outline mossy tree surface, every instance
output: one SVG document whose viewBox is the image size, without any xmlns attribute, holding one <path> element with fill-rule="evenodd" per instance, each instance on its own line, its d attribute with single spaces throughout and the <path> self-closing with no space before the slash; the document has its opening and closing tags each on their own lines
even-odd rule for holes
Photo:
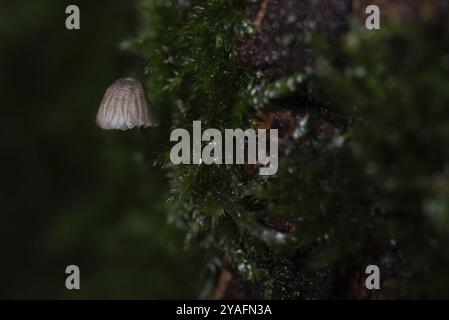
<svg viewBox="0 0 449 320">
<path fill-rule="evenodd" d="M 132 49 L 147 58 L 146 83 L 151 100 L 166 128 L 191 128 L 193 120 L 200 120 L 205 128 L 278 128 L 280 136 L 280 169 L 275 177 L 261 177 L 251 166 L 229 165 L 173 166 L 169 159 L 168 129 L 160 133 L 160 143 L 165 145 L 161 160 L 170 183 L 169 221 L 185 230 L 187 244 L 202 250 L 210 263 L 206 267 L 209 273 L 204 296 L 227 297 L 299 298 L 303 299 L 340 298 L 448 297 L 449 235 L 449 108 L 449 70 L 448 23 L 435 12 L 397 21 L 390 16 L 383 17 L 381 31 L 366 31 L 360 17 L 353 14 L 350 0 L 331 5 L 326 1 L 161 1 L 145 0 L 141 2 L 142 23 L 140 33 L 132 43 Z M 365 290 L 365 267 L 371 264 L 379 265 L 381 271 L 382 291 Z M 222 293 L 214 290 L 224 271 L 233 274 Z"/>
</svg>

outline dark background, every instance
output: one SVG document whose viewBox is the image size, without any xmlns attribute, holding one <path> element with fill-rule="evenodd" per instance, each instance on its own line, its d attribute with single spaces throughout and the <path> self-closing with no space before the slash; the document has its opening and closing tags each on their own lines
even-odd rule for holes
<svg viewBox="0 0 449 320">
<path fill-rule="evenodd" d="M 156 130 L 119 132 L 101 131 L 95 124 L 96 111 L 106 87 L 118 78 L 129 75 L 142 68 L 144 60 L 120 50 L 120 42 L 132 37 L 138 23 L 134 1 L 69 1 L 41 0 L 37 1 L 2 1 L 0 5 L 0 111 L 1 162 L 0 223 L 0 298 L 187 298 L 196 296 L 198 272 L 195 268 L 195 257 L 184 252 L 182 235 L 167 224 L 164 209 L 166 186 L 165 177 L 156 166 L 142 165 L 144 157 L 153 157 L 151 142 Z M 79 265 L 81 272 L 81 291 L 68 291 L 65 287 L 65 267 L 70 264 Z M 81 30 L 66 30 L 65 25 L 65 7 L 70 4 L 78 4 L 81 12 Z"/>
</svg>

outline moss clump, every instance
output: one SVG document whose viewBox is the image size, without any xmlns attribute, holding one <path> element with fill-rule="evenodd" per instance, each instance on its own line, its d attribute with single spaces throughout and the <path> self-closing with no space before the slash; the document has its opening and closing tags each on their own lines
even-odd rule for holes
<svg viewBox="0 0 449 320">
<path fill-rule="evenodd" d="M 333 28 L 330 32 L 333 41 L 327 42 L 313 31 L 295 38 L 297 29 L 276 30 L 276 11 L 269 12 L 265 28 L 272 27 L 274 37 L 283 34 L 290 39 L 310 39 L 293 45 L 291 41 L 272 44 L 272 52 L 286 52 L 287 60 L 297 58 L 296 50 L 313 51 L 313 58 L 304 60 L 305 66 L 285 62 L 282 69 L 253 64 L 247 54 L 253 37 L 261 37 L 251 26 L 247 8 L 255 4 L 239 1 L 147 1 L 142 1 L 142 27 L 139 36 L 132 44 L 133 49 L 147 57 L 147 84 L 152 100 L 162 116 L 161 142 L 168 151 L 167 138 L 170 127 L 183 127 L 189 130 L 193 120 L 201 120 L 205 126 L 221 129 L 254 126 L 265 126 L 281 129 L 281 165 L 276 178 L 260 177 L 244 166 L 171 166 L 167 151 L 162 159 L 171 187 L 168 204 L 170 221 L 184 229 L 189 244 L 204 251 L 210 262 L 209 269 L 216 275 L 223 266 L 223 254 L 228 255 L 234 276 L 246 279 L 249 291 L 248 297 L 287 298 L 447 297 L 448 278 L 445 273 L 448 267 L 449 223 L 448 152 L 449 116 L 446 106 L 449 101 L 447 22 L 435 16 L 396 27 L 383 24 L 382 31 L 368 33 L 354 24 L 339 43 Z M 364 290 L 365 266 L 376 263 L 382 271 L 382 289 L 379 293 Z M 338 22 L 338 32 L 343 32 L 344 23 Z M 348 20 L 339 11 L 338 16 L 343 22 Z M 282 5 L 294 5 L 289 0 Z"/>
</svg>

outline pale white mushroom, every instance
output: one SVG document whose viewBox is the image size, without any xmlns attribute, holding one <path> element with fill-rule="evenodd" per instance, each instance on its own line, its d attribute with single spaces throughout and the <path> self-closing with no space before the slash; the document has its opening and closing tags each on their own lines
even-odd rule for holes
<svg viewBox="0 0 449 320">
<path fill-rule="evenodd" d="M 151 114 L 144 90 L 140 82 L 132 78 L 122 78 L 115 81 L 106 91 L 98 111 L 96 121 L 97 125 L 103 129 L 114 129 L 127 130 L 136 127 L 145 127 L 154 126 L 155 122 Z"/>
</svg>

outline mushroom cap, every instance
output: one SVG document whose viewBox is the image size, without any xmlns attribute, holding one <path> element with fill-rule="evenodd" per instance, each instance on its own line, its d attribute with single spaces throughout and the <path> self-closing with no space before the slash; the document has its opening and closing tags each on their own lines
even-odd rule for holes
<svg viewBox="0 0 449 320">
<path fill-rule="evenodd" d="M 149 107 L 142 84 L 138 80 L 131 78 L 120 78 L 107 88 L 97 114 L 96 122 L 99 127 L 103 129 L 114 129 L 127 130 L 136 127 L 147 127 L 156 125 L 151 117 Z"/>
</svg>

